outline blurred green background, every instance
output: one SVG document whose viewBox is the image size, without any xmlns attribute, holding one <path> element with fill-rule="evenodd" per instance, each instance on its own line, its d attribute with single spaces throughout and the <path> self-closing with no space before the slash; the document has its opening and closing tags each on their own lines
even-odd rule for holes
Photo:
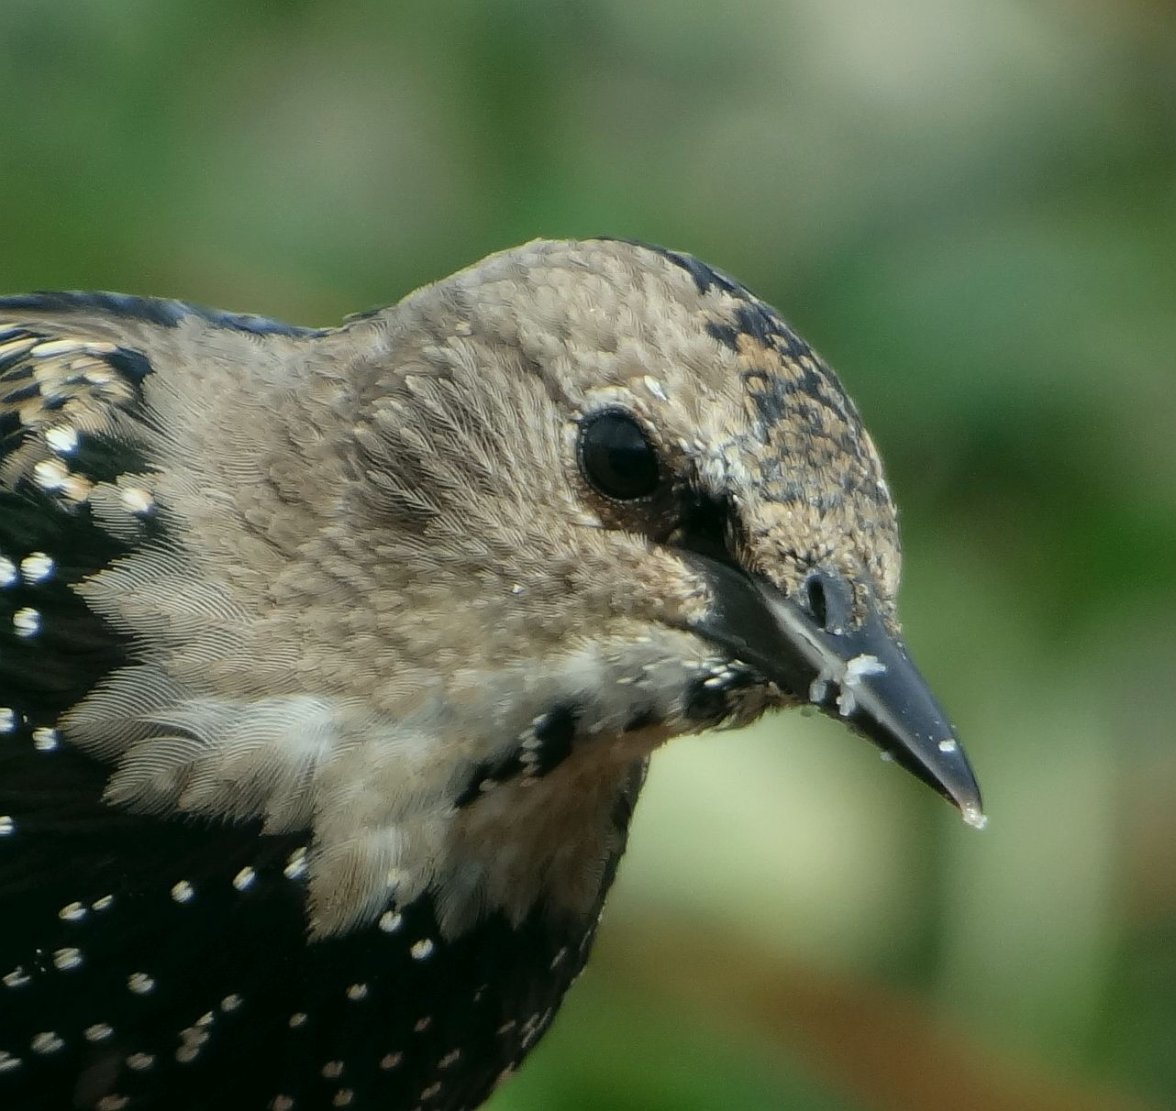
<svg viewBox="0 0 1176 1111">
<path fill-rule="evenodd" d="M 532 237 L 610 234 L 684 248 L 735 274 L 771 301 L 837 366 L 881 445 L 905 517 L 905 627 L 915 654 L 955 717 L 984 785 L 992 823 L 982 834 L 834 724 L 791 714 L 741 734 L 681 740 L 657 756 L 595 958 L 539 1052 L 492 1104 L 496 1111 L 555 1109 L 1138 1109 L 1176 1106 L 1176 304 L 1176 11 L 1156 0 L 757 0 L 725 4 L 667 0 L 451 0 L 243 3 L 238 0 L 0 0 L 0 289 L 94 287 L 163 294 L 315 324 L 386 301 L 492 251 Z"/>
</svg>

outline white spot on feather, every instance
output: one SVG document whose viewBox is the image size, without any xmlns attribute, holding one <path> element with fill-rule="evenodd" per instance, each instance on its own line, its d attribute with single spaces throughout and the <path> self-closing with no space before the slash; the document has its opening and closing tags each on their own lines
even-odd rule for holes
<svg viewBox="0 0 1176 1111">
<path fill-rule="evenodd" d="M 79 444 L 79 433 L 73 426 L 65 425 L 59 425 L 48 428 L 45 432 L 45 441 L 51 449 L 58 454 L 72 454 L 77 448 Z"/>
<path fill-rule="evenodd" d="M 54 1031 L 47 1031 L 36 1034 L 31 1040 L 30 1047 L 35 1054 L 46 1055 L 54 1053 L 65 1047 L 63 1039 Z"/>
<path fill-rule="evenodd" d="M 58 970 L 69 971 L 78 968 L 82 963 L 81 951 L 75 947 L 67 947 L 56 950 L 53 955 L 53 963 Z"/>
<path fill-rule="evenodd" d="M 26 583 L 33 584 L 49 579 L 53 575 L 55 568 L 54 560 L 44 552 L 33 552 L 22 560 L 20 566 L 20 571 Z"/>
<path fill-rule="evenodd" d="M 128 977 L 127 984 L 129 990 L 133 993 L 143 995 L 151 993 L 154 989 L 156 985 L 154 979 L 147 974 L 142 972 L 135 972 Z"/>
<path fill-rule="evenodd" d="M 246 866 L 241 869 L 233 879 L 232 883 L 234 888 L 243 892 L 254 884 L 256 877 L 256 872 L 252 867 Z"/>
<path fill-rule="evenodd" d="M 58 459 L 49 459 L 40 461 L 33 466 L 33 480 L 43 490 L 50 493 L 62 490 L 66 485 L 69 475 L 69 468 Z"/>
<path fill-rule="evenodd" d="M 40 631 L 42 623 L 42 616 L 39 611 L 32 607 L 23 607 L 15 612 L 12 619 L 15 635 L 24 638 L 32 637 Z"/>
<path fill-rule="evenodd" d="M 155 502 L 153 496 L 146 490 L 140 487 L 130 486 L 123 488 L 120 495 L 122 503 L 126 509 L 136 516 L 142 516 L 150 514 L 155 509 Z"/>
</svg>

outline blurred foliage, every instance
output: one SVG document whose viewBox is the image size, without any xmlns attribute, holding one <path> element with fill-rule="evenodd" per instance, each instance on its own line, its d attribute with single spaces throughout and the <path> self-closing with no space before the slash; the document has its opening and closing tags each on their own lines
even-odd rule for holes
<svg viewBox="0 0 1176 1111">
<path fill-rule="evenodd" d="M 0 0 L 1 288 L 95 287 L 164 294 L 316 324 L 385 301 L 493 250 L 535 236 L 614 234 L 685 248 L 734 273 L 775 303 L 838 366 L 882 446 L 905 517 L 907 638 L 960 726 L 986 790 L 992 826 L 981 836 L 831 723 L 785 716 L 738 736 L 682 740 L 657 757 L 595 962 L 531 1064 L 493 1103 L 499 1111 L 599 1108 L 1114 1108 L 1176 1105 L 1176 682 L 1176 11 L 1149 0 L 754 0 L 718 5 L 676 0 L 434 0 L 244 3 L 239 0 Z"/>
</svg>

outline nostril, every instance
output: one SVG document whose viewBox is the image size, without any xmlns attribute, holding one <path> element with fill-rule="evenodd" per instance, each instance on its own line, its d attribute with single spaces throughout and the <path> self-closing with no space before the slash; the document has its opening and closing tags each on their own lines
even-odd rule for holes
<svg viewBox="0 0 1176 1111">
<path fill-rule="evenodd" d="M 814 575 L 806 581 L 805 588 L 808 607 L 817 624 L 822 628 L 827 629 L 828 615 L 828 605 L 824 582 L 820 576 Z"/>
</svg>

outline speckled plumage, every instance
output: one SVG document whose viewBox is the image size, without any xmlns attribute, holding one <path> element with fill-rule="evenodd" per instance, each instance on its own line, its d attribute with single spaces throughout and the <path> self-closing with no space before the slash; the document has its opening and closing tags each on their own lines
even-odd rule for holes
<svg viewBox="0 0 1176 1111">
<path fill-rule="evenodd" d="M 321 332 L 116 295 L 41 294 L 0 300 L 0 897 L 8 925 L 0 941 L 0 1102 L 4 1107 L 159 1108 L 471 1108 L 527 1053 L 584 961 L 651 750 L 673 734 L 751 721 L 768 707 L 810 701 L 861 726 L 889 699 L 860 678 L 887 671 L 854 637 L 894 638 L 899 556 L 894 512 L 874 447 L 834 375 L 762 301 L 691 257 L 620 242 L 539 242 L 492 257 L 391 307 Z M 636 419 L 657 451 L 663 482 L 652 496 L 627 504 L 600 495 L 584 472 L 577 443 L 587 417 L 612 407 Z M 945 722 L 931 713 L 910 767 L 980 814 Z M 778 674 L 772 661 L 782 629 L 804 649 Z M 818 619 L 804 592 L 818 570 L 823 584 Z"/>
</svg>

